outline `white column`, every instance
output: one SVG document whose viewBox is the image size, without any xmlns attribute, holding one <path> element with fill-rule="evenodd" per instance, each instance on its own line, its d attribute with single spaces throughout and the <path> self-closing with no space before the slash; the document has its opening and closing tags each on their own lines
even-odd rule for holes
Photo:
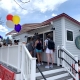
<svg viewBox="0 0 80 80">
<path fill-rule="evenodd" d="M 18 68 L 20 71 L 21 63 L 21 55 L 20 48 L 21 44 L 19 42 L 18 47 Z"/>
<path fill-rule="evenodd" d="M 59 52 L 58 54 L 59 46 L 57 46 L 57 66 L 60 66 L 60 59 L 58 58 Z"/>
<path fill-rule="evenodd" d="M 64 60 L 65 59 L 64 52 L 61 52 L 61 56 Z M 62 67 L 65 67 L 65 62 L 66 61 L 62 60 Z M 61 48 L 62 49 L 65 47 L 62 45 Z"/>
<path fill-rule="evenodd" d="M 24 62 L 25 54 L 24 49 L 22 44 L 22 56 L 21 67 L 21 80 L 23 80 L 23 76 L 24 68 Z"/>
<path fill-rule="evenodd" d="M 20 71 L 21 69 L 21 52 L 20 51 L 21 43 L 19 43 L 18 46 L 18 65 L 17 69 L 19 70 L 16 71 Z M 21 78 L 21 76 L 20 78 L 21 74 L 17 74 L 16 73 L 15 80 L 20 80 Z"/>
<path fill-rule="evenodd" d="M 9 53 L 10 45 L 8 45 L 8 49 L 7 56 L 7 67 L 9 64 Z"/>
<path fill-rule="evenodd" d="M 66 45 L 65 44 L 65 35 L 66 37 L 65 32 L 65 18 L 63 16 L 61 20 L 61 24 L 62 28 L 61 26 L 62 30 L 62 46 L 63 44 L 65 48 Z"/>
<path fill-rule="evenodd" d="M 78 64 L 77 62 L 75 65 L 75 69 L 78 73 Z M 76 80 L 79 80 L 79 75 L 80 74 L 76 73 Z M 75 60 L 78 62 L 78 55 L 75 55 Z"/>
<path fill-rule="evenodd" d="M 1 48 L 1 62 L 2 60 L 2 53 L 3 47 L 2 49 L 3 45 Z"/>
<path fill-rule="evenodd" d="M 62 49 L 64 47 L 65 49 L 66 45 L 65 38 L 66 37 L 65 32 L 65 19 L 66 18 L 62 17 L 61 22 L 62 34 Z M 61 61 L 63 68 L 65 64 L 64 60 L 63 59 L 62 62 Z M 62 58 L 66 57 L 64 56 L 64 52 L 61 53 Z"/>
<path fill-rule="evenodd" d="M 36 80 L 36 58 L 33 58 L 31 62 L 31 80 Z"/>
</svg>

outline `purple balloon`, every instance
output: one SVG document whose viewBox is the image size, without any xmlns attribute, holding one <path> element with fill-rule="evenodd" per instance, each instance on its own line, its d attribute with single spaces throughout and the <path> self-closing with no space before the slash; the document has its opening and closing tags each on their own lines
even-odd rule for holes
<svg viewBox="0 0 80 80">
<path fill-rule="evenodd" d="M 20 32 L 21 28 L 21 25 L 19 24 L 17 25 L 15 25 L 15 31 Z"/>
<path fill-rule="evenodd" d="M 1 40 L 2 38 L 2 36 L 0 35 Z"/>
</svg>

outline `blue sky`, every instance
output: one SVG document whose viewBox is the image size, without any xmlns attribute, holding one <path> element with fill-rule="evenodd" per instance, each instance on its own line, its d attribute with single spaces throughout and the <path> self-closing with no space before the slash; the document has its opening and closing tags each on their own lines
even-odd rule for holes
<svg viewBox="0 0 80 80">
<path fill-rule="evenodd" d="M 80 0 L 30 0 L 31 1 L 28 3 L 21 3 L 20 0 L 14 0 L 16 1 L 12 0 L 0 0 L 0 17 L 2 17 L 2 21 L 4 21 L 4 24 L 0 25 L 0 35 L 4 37 L 4 38 L 8 37 L 4 35 L 9 32 L 15 28 L 8 28 L 6 25 L 6 17 L 8 14 L 17 15 L 20 17 L 20 23 L 21 25 L 27 23 L 37 23 L 42 22 L 59 14 L 63 13 L 63 12 L 74 18 L 79 21 L 80 21 Z M 29 1 L 29 0 L 23 0 L 21 1 L 25 2 Z M 15 3 L 17 2 L 18 4 Z M 25 9 L 22 9 L 23 8 Z"/>
</svg>

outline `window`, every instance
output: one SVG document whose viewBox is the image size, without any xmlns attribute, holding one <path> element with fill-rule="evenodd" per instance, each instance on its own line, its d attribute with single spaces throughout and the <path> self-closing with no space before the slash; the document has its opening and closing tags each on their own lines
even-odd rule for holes
<svg viewBox="0 0 80 80">
<path fill-rule="evenodd" d="M 73 41 L 73 32 L 68 30 L 67 31 L 67 41 Z"/>
</svg>

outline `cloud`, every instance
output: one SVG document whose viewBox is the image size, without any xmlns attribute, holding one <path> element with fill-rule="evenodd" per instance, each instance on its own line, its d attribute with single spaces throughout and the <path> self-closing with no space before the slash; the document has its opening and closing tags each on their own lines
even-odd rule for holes
<svg viewBox="0 0 80 80">
<path fill-rule="evenodd" d="M 25 14 L 34 12 L 34 11 L 39 11 L 43 13 L 47 11 L 52 11 L 55 10 L 57 7 L 60 6 L 62 3 L 66 2 L 67 0 L 30 0 L 30 2 L 29 3 L 25 3 L 26 4 L 20 2 L 20 0 L 15 0 L 15 1 L 14 0 L 7 0 L 5 1 L 5 0 L 2 0 L 0 1 L 0 8 L 8 12 L 8 13 L 18 13 L 18 14 L 23 14 L 24 16 Z M 29 0 L 22 0 L 24 2 Z M 15 1 L 17 1 L 15 2 Z M 16 3 L 16 2 L 18 2 Z M 17 4 L 17 3 L 19 3 Z M 19 5 L 18 5 L 19 4 Z M 23 9 L 22 8 L 23 8 Z M 25 10 L 24 10 L 25 9 Z"/>
<path fill-rule="evenodd" d="M 36 9 L 39 10 L 44 13 L 45 12 L 51 10 L 51 11 L 55 10 L 58 6 L 67 1 L 68 0 L 35 0 L 35 2 L 33 3 Z"/>
<path fill-rule="evenodd" d="M 52 16 L 53 17 L 58 15 L 53 13 Z"/>
<path fill-rule="evenodd" d="M 26 14 L 27 13 L 27 10 L 24 11 L 24 10 L 22 11 L 22 10 L 19 5 L 22 3 L 19 3 L 19 1 L 16 0 L 14 1 L 14 0 L 7 0 L 5 1 L 5 0 L 2 0 L 0 1 L 0 8 L 3 9 L 4 11 L 7 11 L 8 13 L 18 13 L 18 14 Z M 16 3 L 16 2 L 18 2 Z M 16 2 L 15 2 L 16 1 Z M 18 3 L 18 4 L 17 4 Z M 19 4 L 19 5 L 18 5 Z"/>
<path fill-rule="evenodd" d="M 8 31 L 8 29 L 1 25 L 0 26 L 0 32 L 2 32 L 7 33 Z"/>
</svg>

